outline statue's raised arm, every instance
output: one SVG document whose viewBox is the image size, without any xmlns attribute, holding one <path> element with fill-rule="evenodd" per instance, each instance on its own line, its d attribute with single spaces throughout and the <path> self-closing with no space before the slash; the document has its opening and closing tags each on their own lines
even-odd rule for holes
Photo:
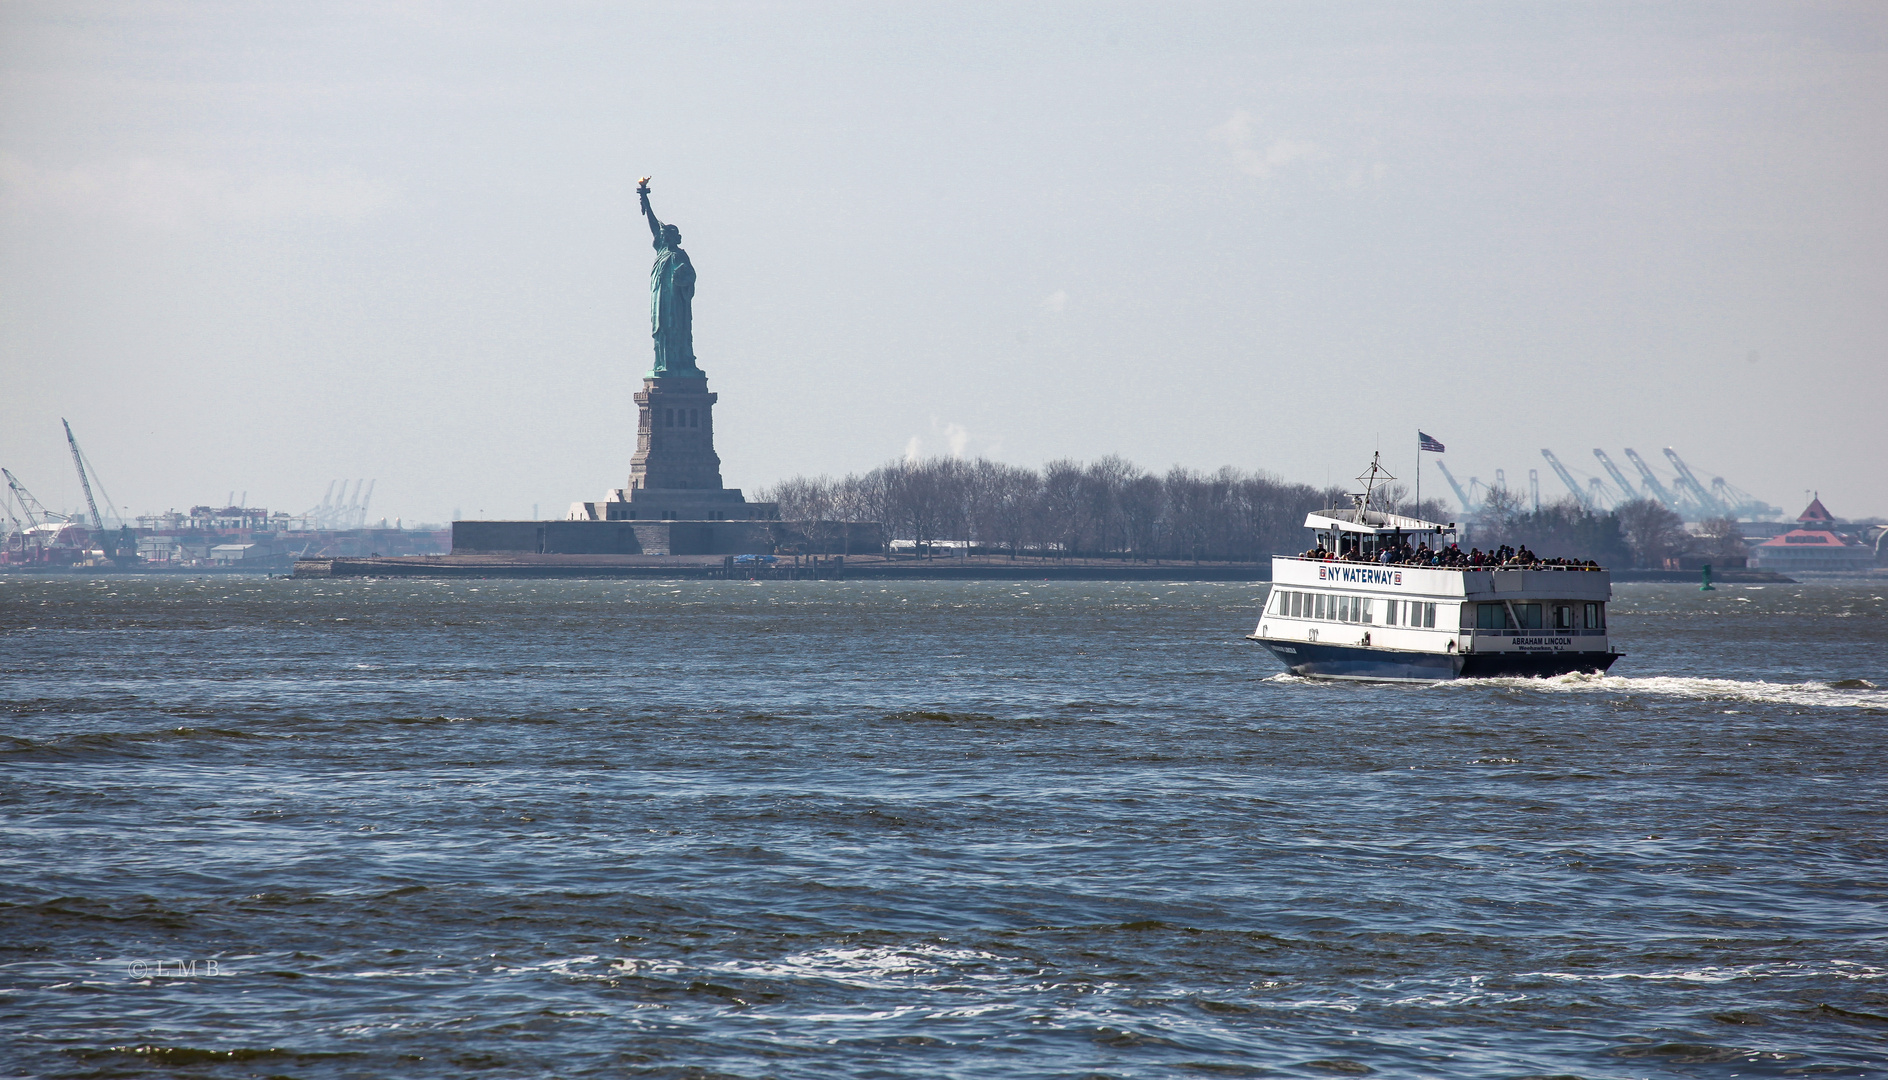
<svg viewBox="0 0 1888 1080">
<path fill-rule="evenodd" d="M 664 238 L 663 225 L 655 215 L 649 200 L 650 189 L 648 185 L 651 177 L 645 176 L 640 179 L 637 191 L 640 199 L 640 208 L 648 223 L 657 247 L 662 247 Z"/>
</svg>

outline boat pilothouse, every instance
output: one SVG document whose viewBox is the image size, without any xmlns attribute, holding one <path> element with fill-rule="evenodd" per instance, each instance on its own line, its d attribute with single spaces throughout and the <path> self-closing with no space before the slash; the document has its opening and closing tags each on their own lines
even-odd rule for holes
<svg viewBox="0 0 1888 1080">
<path fill-rule="evenodd" d="M 1271 593 L 1252 639 L 1271 651 L 1295 675 L 1339 679 L 1423 681 L 1487 677 L 1540 676 L 1605 671 L 1617 658 L 1606 637 L 1606 608 L 1611 595 L 1609 572 L 1591 563 L 1533 558 L 1523 549 L 1516 557 L 1470 559 L 1454 545 L 1455 526 L 1371 509 L 1375 484 L 1390 478 L 1374 460 L 1350 506 L 1312 512 L 1304 523 L 1317 537 L 1314 547 L 1301 556 L 1273 557 Z"/>
</svg>

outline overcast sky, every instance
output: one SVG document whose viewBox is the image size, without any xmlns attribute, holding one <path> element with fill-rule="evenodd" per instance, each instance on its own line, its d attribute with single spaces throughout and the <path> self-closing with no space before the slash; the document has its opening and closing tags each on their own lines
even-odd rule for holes
<svg viewBox="0 0 1888 1080">
<path fill-rule="evenodd" d="M 374 518 L 554 516 L 627 480 L 638 389 L 651 360 L 646 281 L 652 254 L 632 189 L 643 173 L 698 269 L 695 348 L 719 398 L 717 442 L 728 484 L 753 489 L 790 474 L 859 471 L 910 452 L 982 454 L 1021 465 L 1117 453 L 1149 468 L 1237 466 L 1320 484 L 1356 476 L 1377 446 L 1407 479 L 1418 427 L 1443 440 L 1458 478 L 1541 471 L 1544 497 L 1563 493 L 1539 454 L 1546 446 L 1583 475 L 1632 446 L 1664 472 L 1663 447 L 1796 515 L 1811 488 L 1840 516 L 1888 513 L 1888 4 L 765 4 L 0 3 L 0 460 L 49 504 L 80 502 L 58 419 L 68 417 L 115 502 L 136 513 L 226 499 L 295 512 L 316 504 L 333 478 L 377 478 Z"/>
</svg>

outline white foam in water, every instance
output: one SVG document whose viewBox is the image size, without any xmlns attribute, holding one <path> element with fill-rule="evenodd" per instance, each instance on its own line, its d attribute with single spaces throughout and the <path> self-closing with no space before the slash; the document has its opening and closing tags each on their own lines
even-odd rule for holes
<svg viewBox="0 0 1888 1080">
<path fill-rule="evenodd" d="M 954 981 L 985 982 L 1009 977 L 1001 974 L 971 973 L 954 969 L 957 964 L 979 965 L 1016 962 L 984 951 L 923 944 L 901 948 L 865 947 L 820 949 L 785 957 L 773 963 L 730 962 L 711 965 L 707 969 L 735 976 L 782 978 L 817 978 L 865 988 L 909 987 L 919 983 L 930 983 L 942 975 Z"/>
<path fill-rule="evenodd" d="M 1571 693 L 1646 694 L 1711 701 L 1880 709 L 1888 709 L 1888 690 L 1862 679 L 1845 680 L 1848 685 L 1836 686 L 1827 682 L 1775 683 L 1760 681 L 1660 676 L 1638 678 L 1578 673 L 1549 678 L 1499 678 L 1442 680 L 1428 684 L 1432 689 L 1475 690 L 1493 687 Z M 1311 685 L 1326 681 L 1281 672 L 1265 678 L 1266 682 Z"/>
<path fill-rule="evenodd" d="M 1628 971 L 1597 973 L 1583 973 L 1540 971 L 1520 973 L 1516 978 L 1545 978 L 1570 982 L 1606 982 L 1622 980 L 1714 984 L 1756 979 L 1797 978 L 1836 978 L 1859 981 L 1876 981 L 1888 975 L 1888 970 L 1854 962 L 1836 960 L 1829 964 L 1779 963 L 1756 964 L 1731 967 L 1706 966 L 1701 968 L 1638 972 Z"/>
<path fill-rule="evenodd" d="M 1778 683 L 1724 679 L 1659 676 L 1634 678 L 1608 675 L 1572 674 L 1547 679 L 1468 679 L 1437 683 L 1436 687 L 1461 688 L 1501 686 L 1550 692 L 1628 694 L 1645 694 L 1701 700 L 1813 706 L 1888 709 L 1888 691 L 1864 680 L 1852 680 L 1853 685 L 1838 687 L 1826 682 Z"/>
</svg>

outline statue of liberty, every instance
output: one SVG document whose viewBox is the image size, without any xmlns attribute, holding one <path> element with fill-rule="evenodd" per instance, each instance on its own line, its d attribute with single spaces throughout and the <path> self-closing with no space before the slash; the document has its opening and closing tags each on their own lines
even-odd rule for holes
<svg viewBox="0 0 1888 1080">
<path fill-rule="evenodd" d="M 650 276 L 650 308 L 655 357 L 651 376 L 702 376 L 692 350 L 692 303 L 697 275 L 688 255 L 680 246 L 680 231 L 675 225 L 661 223 L 653 212 L 649 199 L 649 177 L 642 177 L 638 187 L 641 209 L 651 229 L 657 255 Z"/>
</svg>

